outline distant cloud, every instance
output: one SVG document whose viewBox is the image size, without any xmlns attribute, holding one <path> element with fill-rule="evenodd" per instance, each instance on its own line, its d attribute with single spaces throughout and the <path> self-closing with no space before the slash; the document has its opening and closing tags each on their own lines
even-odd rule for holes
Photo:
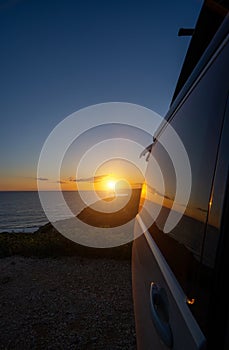
<svg viewBox="0 0 229 350">
<path fill-rule="evenodd" d="M 56 181 L 56 183 L 65 184 L 68 182 L 61 180 L 58 181 Z"/>
<path fill-rule="evenodd" d="M 102 175 L 93 177 L 83 178 L 75 179 L 72 177 L 71 176 L 68 180 L 71 182 L 84 182 L 95 183 L 103 181 L 105 177 L 110 176 L 107 174 Z"/>
<path fill-rule="evenodd" d="M 38 177 L 40 178 L 36 178 L 37 180 L 42 181 L 48 181 L 48 178 Z"/>
<path fill-rule="evenodd" d="M 72 182 L 76 182 L 76 179 L 72 178 L 74 177 L 70 177 L 69 176 L 68 181 Z"/>
</svg>

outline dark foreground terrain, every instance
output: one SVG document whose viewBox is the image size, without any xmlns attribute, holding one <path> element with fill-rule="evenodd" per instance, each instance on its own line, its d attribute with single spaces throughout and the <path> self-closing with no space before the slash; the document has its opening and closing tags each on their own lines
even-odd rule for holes
<svg viewBox="0 0 229 350">
<path fill-rule="evenodd" d="M 0 320 L 0 349 L 99 349 L 103 350 L 122 349 L 136 349 L 131 280 L 131 244 L 116 248 L 102 249 L 87 248 L 73 243 L 59 234 L 49 224 L 33 234 L 0 234 L 0 303 L 1 307 Z"/>
</svg>

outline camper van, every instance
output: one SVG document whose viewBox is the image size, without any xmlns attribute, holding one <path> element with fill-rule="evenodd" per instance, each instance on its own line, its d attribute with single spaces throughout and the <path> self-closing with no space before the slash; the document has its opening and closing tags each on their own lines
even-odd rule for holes
<svg viewBox="0 0 229 350">
<path fill-rule="evenodd" d="M 203 4 L 193 31 L 181 29 L 177 35 L 188 33 L 192 36 L 165 120 L 152 137 L 152 143 L 147 149 L 151 157 L 146 157 L 147 166 L 145 186 L 142 192 L 139 210 L 136 219 L 135 230 L 143 233 L 133 241 L 132 256 L 132 276 L 137 346 L 137 350 L 203 350 L 229 350 L 229 187 L 228 167 L 229 161 L 229 30 L 228 1 L 214 1 L 206 0 Z M 177 187 L 176 170 L 169 154 L 169 146 L 172 139 L 168 140 L 166 149 L 161 141 L 165 139 L 168 127 L 172 127 L 180 138 L 188 156 L 191 172 L 191 184 L 189 198 L 177 224 L 170 230 L 164 230 L 168 225 L 169 216 L 173 210 L 175 215 L 179 205 L 175 205 Z M 157 180 L 156 168 L 151 162 L 158 165 L 163 176 L 164 194 L 157 187 Z M 155 203 L 155 194 L 161 198 L 161 206 L 157 218 L 150 209 Z M 144 206 L 144 201 L 152 202 L 151 206 Z M 180 182 L 185 184 L 187 180 L 184 175 Z"/>
</svg>

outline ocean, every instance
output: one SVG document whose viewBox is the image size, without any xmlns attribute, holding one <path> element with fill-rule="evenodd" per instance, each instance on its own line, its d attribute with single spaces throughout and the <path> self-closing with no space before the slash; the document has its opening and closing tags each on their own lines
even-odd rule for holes
<svg viewBox="0 0 229 350">
<path fill-rule="evenodd" d="M 42 208 L 39 198 L 38 192 L 18 192 L 10 191 L 8 192 L 0 192 L 0 232 L 34 232 L 40 227 L 49 222 Z"/>
<path fill-rule="evenodd" d="M 6 192 L 0 192 L 0 232 L 34 232 L 40 227 L 48 223 L 49 221 L 45 214 L 40 201 L 39 195 L 37 191 L 14 191 L 10 191 Z M 74 192 L 68 191 L 70 192 L 64 192 L 64 195 L 73 212 L 77 213 L 83 208 L 82 201 L 80 198 L 79 193 L 75 191 Z M 47 194 L 51 200 L 52 206 L 52 211 L 56 209 L 59 213 L 58 203 L 55 198 L 56 194 L 55 192 L 48 192 Z"/>
<path fill-rule="evenodd" d="M 0 192 L 0 232 L 34 232 L 42 226 L 48 223 L 49 221 L 45 214 L 41 204 L 38 192 L 34 191 L 4 191 Z M 79 193 L 76 191 L 65 191 L 63 194 L 72 212 L 76 215 L 86 206 L 82 200 Z M 56 209 L 59 220 L 66 218 L 63 210 L 63 217 L 59 216 L 60 211 L 59 204 L 56 198 L 56 192 L 47 192 L 51 205 L 51 209 L 54 214 Z M 87 191 L 87 198 L 90 203 L 90 191 Z M 100 193 L 101 197 L 104 197 L 104 193 Z"/>
</svg>

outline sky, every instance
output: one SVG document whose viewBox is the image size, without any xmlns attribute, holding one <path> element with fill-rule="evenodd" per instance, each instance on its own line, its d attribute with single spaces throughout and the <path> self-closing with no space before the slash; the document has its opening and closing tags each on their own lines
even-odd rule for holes
<svg viewBox="0 0 229 350">
<path fill-rule="evenodd" d="M 106 102 L 126 102 L 140 105 L 153 110 L 163 117 L 167 112 L 190 40 L 190 37 L 178 37 L 177 33 L 180 27 L 194 28 L 203 2 L 199 0 L 174 1 L 82 0 L 0 0 L 0 7 L 0 139 L 0 190 L 36 190 L 37 164 L 43 144 L 54 127 L 72 113 L 88 106 Z"/>
</svg>

